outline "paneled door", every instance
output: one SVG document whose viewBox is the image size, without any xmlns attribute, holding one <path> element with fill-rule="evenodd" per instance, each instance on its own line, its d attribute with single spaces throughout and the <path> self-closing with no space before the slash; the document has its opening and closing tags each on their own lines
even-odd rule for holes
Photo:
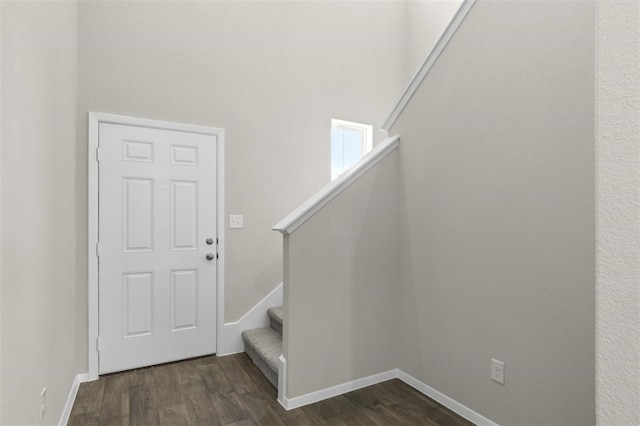
<svg viewBox="0 0 640 426">
<path fill-rule="evenodd" d="M 216 279 L 217 274 L 216 205 L 216 136 L 108 123 L 99 123 L 99 306 L 99 373 L 103 374 L 215 353 L 216 349 Z"/>
</svg>

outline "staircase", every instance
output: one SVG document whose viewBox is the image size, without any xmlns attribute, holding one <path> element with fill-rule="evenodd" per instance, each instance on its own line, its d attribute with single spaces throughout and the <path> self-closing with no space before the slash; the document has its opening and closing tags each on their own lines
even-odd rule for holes
<svg viewBox="0 0 640 426">
<path fill-rule="evenodd" d="M 278 386 L 278 360 L 282 352 L 282 326 L 283 306 L 273 307 L 268 309 L 267 313 L 270 319 L 270 327 L 243 331 L 242 336 L 245 343 L 245 351 L 255 364 L 262 372 L 276 389 Z"/>
</svg>

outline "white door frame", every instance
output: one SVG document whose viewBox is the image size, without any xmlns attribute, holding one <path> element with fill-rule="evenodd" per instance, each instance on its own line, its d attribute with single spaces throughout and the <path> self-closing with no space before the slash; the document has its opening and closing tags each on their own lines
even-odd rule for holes
<svg viewBox="0 0 640 426">
<path fill-rule="evenodd" d="M 97 247 L 98 239 L 98 159 L 99 123 L 107 123 L 188 132 L 216 136 L 217 140 L 217 201 L 216 199 L 218 250 L 219 256 L 217 270 L 217 338 L 216 347 L 219 351 L 224 322 L 224 282 L 225 244 L 224 231 L 225 227 L 224 192 L 224 129 L 176 123 L 93 112 L 89 112 L 88 141 L 88 272 L 88 380 L 94 380 L 98 378 L 98 338 L 99 334 L 98 323 L 98 284 L 99 280 Z"/>
</svg>

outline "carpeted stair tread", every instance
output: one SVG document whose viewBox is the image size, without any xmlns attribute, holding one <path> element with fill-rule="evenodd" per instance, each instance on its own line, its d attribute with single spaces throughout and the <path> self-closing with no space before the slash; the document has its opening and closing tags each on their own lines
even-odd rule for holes
<svg viewBox="0 0 640 426">
<path fill-rule="evenodd" d="M 277 332 L 271 328 L 262 328 L 258 329 L 247 330 L 242 333 L 243 338 L 245 342 L 246 351 L 252 359 L 255 364 L 259 367 L 275 387 L 277 387 L 278 360 L 282 352 L 282 336 Z M 265 366 L 267 371 L 263 370 Z"/>
</svg>

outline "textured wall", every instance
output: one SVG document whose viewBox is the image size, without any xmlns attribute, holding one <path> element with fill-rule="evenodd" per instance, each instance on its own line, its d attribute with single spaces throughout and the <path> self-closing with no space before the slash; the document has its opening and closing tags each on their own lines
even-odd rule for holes
<svg viewBox="0 0 640 426">
<path fill-rule="evenodd" d="M 47 413 L 42 424 L 57 424 L 76 373 L 85 371 L 86 366 L 76 364 L 76 354 L 86 349 L 75 345 L 75 330 L 77 322 L 86 320 L 76 318 L 76 289 L 75 188 L 76 67 L 77 63 L 77 7 L 75 2 L 43 2 L 1 1 L 2 14 L 2 122 L 1 197 L 1 290 L 0 322 L 2 326 L 2 339 L 0 343 L 3 391 L 0 425 L 39 424 L 41 389 L 47 387 Z"/>
<path fill-rule="evenodd" d="M 399 368 L 499 424 L 593 424 L 595 420 L 595 275 L 594 76 L 595 2 L 523 1 L 512 2 L 479 0 L 390 133 L 402 135 L 400 155 L 400 266 L 402 287 L 403 341 Z M 490 379 L 490 358 L 505 362 L 505 385 L 500 385 Z"/>
<path fill-rule="evenodd" d="M 399 305 L 397 248 L 397 152 L 393 152 L 287 238 L 285 268 L 284 296 L 288 307 L 284 323 L 284 354 L 287 361 L 287 397 L 291 398 L 393 369 L 397 367 Z"/>
<path fill-rule="evenodd" d="M 4 91 L 3 68 L 1 65 L 4 61 L 4 55 L 2 54 L 3 38 L 3 33 L 0 27 L 0 120 L 4 120 L 4 102 L 1 101 L 4 99 Z M 2 190 L 2 173 L 0 168 L 0 308 L 2 305 L 2 265 L 3 260 L 2 245 L 2 222 L 1 216 L 3 209 Z M 3 385 L 4 381 L 3 377 L 2 348 L 1 344 L 2 340 L 2 329 L 1 312 L 0 314 L 0 421 L 2 420 L 3 412 Z M 2 164 L 3 154 L 3 146 L 4 134 L 0 128 L 0 164 Z M 0 24 L 2 24 L 4 15 L 2 6 L 0 4 Z"/>
<path fill-rule="evenodd" d="M 597 125 L 597 359 L 597 421 L 603 425 L 640 425 L 640 65 L 640 3 L 636 1 L 602 1 L 598 3 L 597 52 L 597 95 L 596 99 Z"/>
</svg>

